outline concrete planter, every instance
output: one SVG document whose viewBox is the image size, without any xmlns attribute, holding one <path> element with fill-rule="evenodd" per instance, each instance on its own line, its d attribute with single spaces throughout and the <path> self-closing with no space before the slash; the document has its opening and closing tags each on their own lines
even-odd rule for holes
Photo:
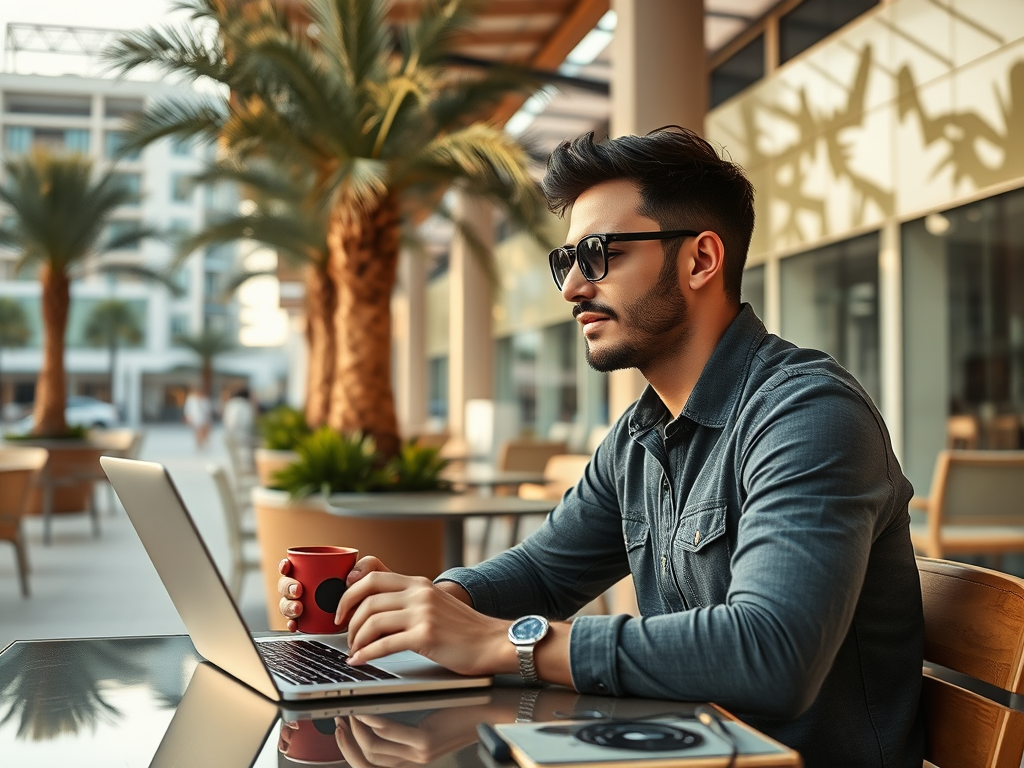
<svg viewBox="0 0 1024 768">
<path fill-rule="evenodd" d="M 273 474 L 299 459 L 298 453 L 291 450 L 276 450 L 264 448 L 256 448 L 254 452 L 254 461 L 260 486 L 267 488 L 272 487 L 273 483 L 272 478 Z"/>
<path fill-rule="evenodd" d="M 50 453 L 44 476 L 58 479 L 73 475 L 92 476 L 77 483 L 59 485 L 53 489 L 53 513 L 78 513 L 90 508 L 91 498 L 94 483 L 103 476 L 98 457 L 110 453 L 106 446 L 95 443 L 90 440 L 28 439 L 11 442 L 11 446 L 42 447 Z M 27 514 L 41 515 L 43 494 L 41 487 L 34 487 L 28 501 Z"/>
<path fill-rule="evenodd" d="M 321 498 L 311 497 L 296 501 L 291 500 L 286 492 L 257 487 L 252 492 L 262 572 L 264 578 L 268 621 L 271 629 L 285 629 L 285 618 L 280 614 L 277 587 L 279 577 L 278 564 L 291 546 L 333 545 L 357 548 L 361 556 L 374 555 L 395 572 L 434 578 L 444 569 L 444 523 L 439 520 L 401 520 L 346 517 L 327 512 Z M 330 498 L 333 504 L 343 505 L 346 499 L 373 497 L 380 498 L 384 494 L 338 494 Z"/>
</svg>

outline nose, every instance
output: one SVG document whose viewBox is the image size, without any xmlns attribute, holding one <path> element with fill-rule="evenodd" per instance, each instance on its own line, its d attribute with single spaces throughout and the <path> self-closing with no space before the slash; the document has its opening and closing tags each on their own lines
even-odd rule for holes
<svg viewBox="0 0 1024 768">
<path fill-rule="evenodd" d="M 577 303 L 584 300 L 592 299 L 596 291 L 596 286 L 585 278 L 580 270 L 578 262 L 574 262 L 563 284 L 561 293 L 566 301 L 572 303 Z"/>
</svg>

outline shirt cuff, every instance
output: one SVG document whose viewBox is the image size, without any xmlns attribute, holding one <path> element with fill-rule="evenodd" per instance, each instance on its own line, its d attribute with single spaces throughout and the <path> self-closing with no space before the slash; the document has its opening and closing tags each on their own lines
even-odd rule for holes
<svg viewBox="0 0 1024 768">
<path fill-rule="evenodd" d="M 489 581 L 471 568 L 458 567 L 450 569 L 439 575 L 432 583 L 451 582 L 458 584 L 469 594 L 473 609 L 485 615 L 492 616 L 496 615 L 496 604 L 495 597 L 491 589 Z"/>
<path fill-rule="evenodd" d="M 570 671 L 574 688 L 581 693 L 595 693 L 603 695 L 622 695 L 617 666 L 617 653 L 620 632 L 624 623 L 631 618 L 627 615 L 610 616 L 579 616 L 571 624 L 569 652 L 570 656 Z"/>
</svg>

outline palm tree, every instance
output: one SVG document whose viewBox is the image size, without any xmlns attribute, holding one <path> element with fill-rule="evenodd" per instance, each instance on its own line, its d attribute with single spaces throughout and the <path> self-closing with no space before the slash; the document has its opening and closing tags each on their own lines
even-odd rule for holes
<svg viewBox="0 0 1024 768">
<path fill-rule="evenodd" d="M 237 347 L 230 334 L 204 327 L 200 333 L 189 335 L 180 335 L 175 338 L 176 343 L 186 347 L 196 354 L 200 359 L 201 368 L 200 381 L 201 391 L 208 397 L 212 397 L 214 369 L 214 360 L 216 356 L 233 350 Z"/>
<path fill-rule="evenodd" d="M 310 0 L 281 12 L 272 0 L 231 3 L 220 0 L 188 0 L 180 5 L 193 13 L 189 27 L 137 31 L 123 36 L 106 57 L 122 73 L 146 64 L 192 79 L 208 78 L 228 87 L 230 98 L 172 99 L 156 104 L 134 122 L 127 150 L 170 135 L 195 136 L 216 142 L 234 158 L 266 156 L 286 165 L 309 168 L 313 174 L 310 199 L 327 213 L 328 274 L 338 298 L 333 318 L 336 366 L 327 421 L 334 429 L 370 433 L 385 454 L 395 455 L 399 445 L 390 373 L 391 295 L 395 284 L 401 223 L 452 188 L 493 201 L 515 221 L 539 231 L 543 206 L 524 146 L 496 126 L 476 120 L 502 97 L 525 86 L 523 74 L 495 67 L 482 74 L 450 66 L 451 39 L 470 25 L 472 0 L 428 0 L 416 22 L 395 32 L 387 21 L 385 0 Z M 206 34 L 202 21 L 212 22 L 219 35 Z"/>
<path fill-rule="evenodd" d="M 0 297 L 0 352 L 6 348 L 13 348 L 24 347 L 28 342 L 31 336 L 31 327 L 23 307 L 17 300 L 9 297 Z M 2 381 L 0 381 L 0 415 L 3 411 L 3 392 Z"/>
<path fill-rule="evenodd" d="M 92 160 L 79 155 L 52 155 L 40 149 L 30 154 L 14 157 L 3 162 L 7 182 L 0 188 L 0 201 L 6 203 L 13 217 L 13 224 L 0 230 L 0 246 L 11 247 L 20 253 L 16 270 L 33 263 L 39 267 L 43 329 L 43 362 L 38 378 L 34 411 L 34 436 L 60 436 L 67 433 L 65 414 L 66 387 L 64 361 L 65 338 L 70 302 L 70 283 L 92 260 L 136 242 L 152 233 L 140 227 L 105 239 L 106 226 L 115 209 L 136 199 L 110 171 L 92 181 Z"/>
<path fill-rule="evenodd" d="M 306 340 L 309 360 L 306 385 L 305 412 L 307 423 L 324 424 L 327 419 L 335 367 L 333 352 L 336 342 L 332 319 L 336 309 L 335 291 L 328 272 L 327 217 L 322 209 L 309 205 L 311 178 L 308 172 L 259 159 L 239 163 L 228 161 L 219 162 L 194 178 L 199 183 L 231 182 L 240 185 L 253 205 L 251 210 L 218 218 L 209 222 L 203 229 L 184 240 L 179 247 L 179 260 L 183 259 L 199 248 L 244 239 L 256 241 L 274 249 L 288 264 L 303 270 L 305 287 Z M 237 288 L 246 280 L 266 273 L 244 272 L 232 278 L 230 288 Z"/>
<path fill-rule="evenodd" d="M 137 345 L 143 341 L 144 333 L 137 316 L 130 303 L 119 299 L 107 299 L 97 303 L 93 308 L 86 322 L 83 334 L 86 342 L 92 346 L 105 346 L 109 351 L 109 386 L 112 399 L 115 382 L 117 352 L 120 344 Z"/>
</svg>

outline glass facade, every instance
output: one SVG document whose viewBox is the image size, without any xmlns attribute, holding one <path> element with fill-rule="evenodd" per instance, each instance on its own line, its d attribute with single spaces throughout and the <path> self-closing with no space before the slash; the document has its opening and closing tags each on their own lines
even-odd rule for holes
<svg viewBox="0 0 1024 768">
<path fill-rule="evenodd" d="M 1021 427 L 1024 414 L 1024 190 L 1017 190 L 905 223 L 902 228 L 905 416 L 907 461 L 921 479 L 930 477 L 935 454 L 949 443 L 949 417 L 968 417 L 976 426 L 975 448 L 1012 449 L 1021 447 Z"/>
<path fill-rule="evenodd" d="M 448 413 L 448 356 L 440 356 L 428 360 L 428 413 L 430 418 L 443 424 L 447 421 Z"/>
<path fill-rule="evenodd" d="M 765 283 L 765 265 L 760 265 L 748 268 L 744 271 L 741 289 L 741 301 L 749 303 L 756 314 L 764 321 L 765 315 L 766 288 Z"/>
<path fill-rule="evenodd" d="M 711 71 L 709 81 L 709 106 L 713 108 L 740 92 L 765 76 L 765 41 L 762 33 Z"/>
<path fill-rule="evenodd" d="M 879 234 L 873 233 L 784 259 L 780 266 L 781 296 L 781 335 L 799 346 L 826 351 L 855 376 L 877 404 L 881 403 L 879 292 Z"/>
</svg>

